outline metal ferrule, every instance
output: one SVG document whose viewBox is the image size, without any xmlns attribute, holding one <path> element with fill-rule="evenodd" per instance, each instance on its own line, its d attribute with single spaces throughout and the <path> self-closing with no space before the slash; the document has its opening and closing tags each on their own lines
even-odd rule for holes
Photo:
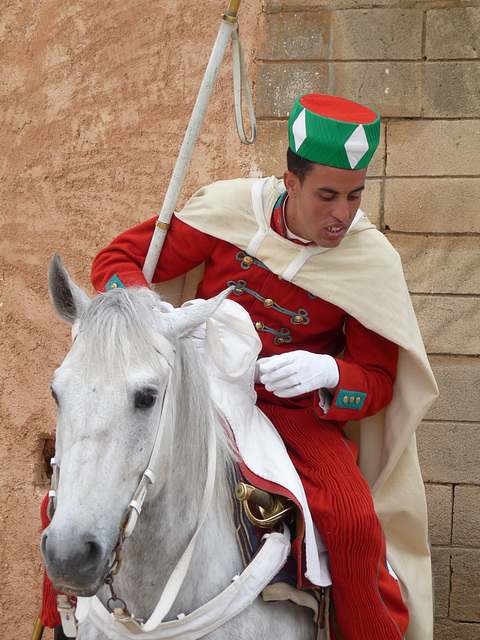
<svg viewBox="0 0 480 640">
<path fill-rule="evenodd" d="M 237 19 L 238 11 L 241 0 L 230 0 L 226 12 L 222 15 L 222 19 L 228 22 L 232 23 L 236 23 Z"/>
</svg>

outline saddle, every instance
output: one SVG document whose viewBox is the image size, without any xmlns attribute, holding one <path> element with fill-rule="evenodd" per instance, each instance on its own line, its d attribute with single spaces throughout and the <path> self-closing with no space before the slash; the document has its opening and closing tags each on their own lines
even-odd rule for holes
<svg viewBox="0 0 480 640">
<path fill-rule="evenodd" d="M 206 367 L 212 394 L 219 415 L 227 430 L 232 436 L 239 460 L 232 472 L 231 486 L 236 498 L 243 504 L 243 509 L 234 509 L 240 548 L 246 565 L 258 549 L 265 529 L 273 529 L 281 519 L 290 529 L 292 542 L 291 555 L 285 567 L 262 591 L 264 601 L 288 600 L 311 609 L 319 630 L 318 638 L 329 638 L 329 600 L 331 580 L 326 547 L 312 519 L 301 481 L 292 463 L 282 440 L 272 423 L 256 405 L 254 382 L 255 361 L 261 349 L 261 342 L 246 310 L 233 300 L 225 299 L 212 317 L 190 336 L 196 343 Z M 184 305 L 196 304 L 194 299 Z"/>
<path fill-rule="evenodd" d="M 247 483 L 241 471 L 242 463 L 232 463 L 230 478 L 233 517 L 239 546 L 245 567 L 249 564 L 261 545 L 265 530 L 271 531 L 279 527 L 288 527 L 293 541 L 291 554 L 284 567 L 262 591 L 262 597 L 266 602 L 287 601 L 311 609 L 313 619 L 319 628 L 319 637 L 328 638 L 327 622 L 329 618 L 330 591 L 329 587 L 321 588 L 306 583 L 306 579 L 299 581 L 305 563 L 303 551 L 304 523 L 301 511 L 293 499 L 284 495 L 270 493 Z"/>
</svg>

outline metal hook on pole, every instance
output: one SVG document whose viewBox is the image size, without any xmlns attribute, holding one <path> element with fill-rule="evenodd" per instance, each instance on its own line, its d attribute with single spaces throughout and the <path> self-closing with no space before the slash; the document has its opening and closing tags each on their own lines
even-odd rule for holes
<svg viewBox="0 0 480 640">
<path fill-rule="evenodd" d="M 222 61 L 229 41 L 237 24 L 237 18 L 238 10 L 241 0 L 230 0 L 226 11 L 222 16 L 222 21 L 200 88 L 177 160 L 154 231 L 142 270 L 146 280 L 150 285 L 159 258 L 166 234 L 168 230 L 188 166 Z M 235 48 L 234 59 L 238 59 L 239 74 L 235 74 L 234 84 L 237 88 L 234 98 L 237 116 L 237 127 L 241 139 L 246 143 L 254 142 L 256 135 L 256 127 L 250 88 L 246 76 L 245 63 L 239 42 L 239 36 L 237 32 L 231 46 Z M 241 93 L 242 87 L 245 94 L 252 129 L 251 138 L 248 142 L 243 129 L 243 123 L 239 125 L 238 112 L 241 119 Z"/>
<path fill-rule="evenodd" d="M 235 29 L 231 34 L 232 44 L 233 74 L 235 112 L 237 129 L 239 137 L 242 143 L 247 144 L 251 144 L 255 142 L 257 137 L 257 129 L 252 94 L 248 78 L 244 56 L 240 38 L 240 28 L 238 24 L 236 31 Z M 242 108 L 242 91 L 245 97 L 245 100 L 248 111 L 251 128 L 251 134 L 250 139 L 247 139 L 244 128 Z"/>
</svg>

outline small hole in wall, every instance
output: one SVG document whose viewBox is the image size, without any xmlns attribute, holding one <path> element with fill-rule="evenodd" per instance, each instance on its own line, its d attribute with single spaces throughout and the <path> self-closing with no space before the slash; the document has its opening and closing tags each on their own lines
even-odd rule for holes
<svg viewBox="0 0 480 640">
<path fill-rule="evenodd" d="M 53 472 L 50 460 L 54 457 L 55 453 L 55 439 L 51 437 L 46 437 L 42 439 L 42 450 L 41 454 L 42 472 L 42 476 L 49 480 L 51 479 Z"/>
</svg>

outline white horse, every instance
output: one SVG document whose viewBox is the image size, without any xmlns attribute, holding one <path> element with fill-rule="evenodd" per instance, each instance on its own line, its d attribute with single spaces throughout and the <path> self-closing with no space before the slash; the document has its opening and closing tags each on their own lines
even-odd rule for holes
<svg viewBox="0 0 480 640">
<path fill-rule="evenodd" d="M 112 290 L 91 300 L 70 278 L 56 255 L 49 267 L 49 291 L 59 317 L 73 325 L 74 344 L 61 366 L 56 370 L 51 390 L 58 406 L 55 463 L 58 474 L 55 514 L 41 541 L 48 574 L 58 590 L 71 595 L 88 597 L 96 594 L 105 608 L 123 608 L 122 600 L 136 619 L 149 619 L 193 537 L 197 540 L 180 589 L 167 599 L 165 621 L 176 621 L 205 605 L 232 584 L 232 578 L 242 572 L 243 566 L 231 514 L 230 493 L 227 470 L 233 455 L 229 439 L 216 414 L 199 351 L 187 335 L 212 315 L 220 300 L 214 299 L 186 309 L 169 310 L 157 295 L 146 288 Z M 316 638 L 317 628 L 308 609 L 287 603 L 266 603 L 258 596 L 249 606 L 215 630 L 206 632 L 205 639 L 309 640 Z M 123 632 L 101 630 L 95 626 L 90 612 L 78 628 L 78 638 L 96 640 L 124 638 Z M 147 498 L 140 515 L 133 534 L 125 539 L 123 534 L 129 514 L 138 515 L 129 505 L 134 495 L 137 501 L 139 483 L 147 487 Z M 213 498 L 205 507 L 212 468 L 211 437 L 218 462 L 212 484 Z M 114 557 L 119 543 L 123 543 L 121 567 Z M 113 569 L 118 570 L 110 590 L 109 584 Z M 152 473 L 143 475 L 148 466 L 156 475 L 152 486 Z M 178 638 L 194 637 L 180 631 Z M 161 443 L 156 435 L 161 422 Z M 140 632 L 138 638 L 154 637 Z"/>
</svg>

